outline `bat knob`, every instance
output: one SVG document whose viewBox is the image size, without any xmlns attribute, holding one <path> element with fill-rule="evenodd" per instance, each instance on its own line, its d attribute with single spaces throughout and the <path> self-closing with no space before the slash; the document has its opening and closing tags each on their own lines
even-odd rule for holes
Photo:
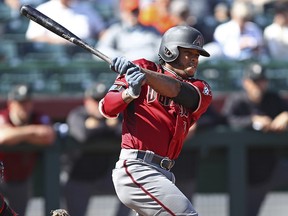
<svg viewBox="0 0 288 216">
<path fill-rule="evenodd" d="M 20 14 L 24 15 L 25 17 L 27 15 L 29 10 L 30 10 L 31 6 L 27 5 L 23 5 L 20 9 Z"/>
</svg>

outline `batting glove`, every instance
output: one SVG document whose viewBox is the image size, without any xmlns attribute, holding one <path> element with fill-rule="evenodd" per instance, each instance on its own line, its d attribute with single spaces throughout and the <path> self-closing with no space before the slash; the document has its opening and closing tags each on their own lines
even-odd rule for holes
<svg viewBox="0 0 288 216">
<path fill-rule="evenodd" d="M 132 63 L 132 62 L 128 60 L 124 57 L 117 57 L 113 59 L 111 63 L 110 68 L 121 75 L 125 74 L 129 68 L 135 67 L 136 65 Z"/>
<path fill-rule="evenodd" d="M 126 93 L 130 96 L 135 99 L 139 97 L 141 90 L 142 85 L 145 83 L 146 77 L 145 73 L 142 73 L 139 67 L 137 66 L 128 69 L 125 75 L 125 78 L 127 82 L 129 85 L 128 90 L 127 88 Z"/>
</svg>

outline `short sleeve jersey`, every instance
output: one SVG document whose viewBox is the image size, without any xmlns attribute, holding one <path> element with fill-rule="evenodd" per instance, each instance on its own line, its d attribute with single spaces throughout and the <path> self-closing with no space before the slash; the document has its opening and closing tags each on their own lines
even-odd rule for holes
<svg viewBox="0 0 288 216">
<path fill-rule="evenodd" d="M 123 116 L 124 118 L 122 128 L 122 143 L 120 147 L 130 149 L 149 150 L 164 157 L 168 157 L 172 159 L 176 159 L 181 151 L 185 139 L 189 129 L 200 117 L 207 109 L 212 100 L 212 95 L 210 87 L 205 81 L 197 79 L 191 79 L 187 80 L 182 80 L 193 86 L 198 92 L 200 100 L 197 108 L 193 111 L 181 105 L 174 102 L 172 98 L 169 98 L 159 94 L 147 84 L 143 85 L 139 98 L 131 102 L 124 111 Z M 143 59 L 141 59 L 133 62 L 143 68 L 155 71 L 159 73 L 163 73 L 176 79 L 175 75 L 162 69 L 162 67 L 150 61 Z M 115 81 L 114 85 L 128 87 L 125 76 L 119 76 Z"/>
</svg>

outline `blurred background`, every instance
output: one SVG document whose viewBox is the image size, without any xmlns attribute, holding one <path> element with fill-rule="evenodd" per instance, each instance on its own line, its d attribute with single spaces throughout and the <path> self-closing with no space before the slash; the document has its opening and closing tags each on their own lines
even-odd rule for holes
<svg viewBox="0 0 288 216">
<path fill-rule="evenodd" d="M 19 11 L 22 5 L 29 4 L 60 23 L 88 43 L 111 57 L 115 55 L 125 55 L 133 60 L 142 53 L 153 61 L 157 61 L 158 44 L 163 33 L 169 28 L 176 25 L 190 25 L 201 31 L 205 40 L 205 49 L 211 54 L 211 58 L 200 58 L 196 77 L 206 80 L 212 88 L 213 96 L 212 110 L 199 121 L 193 134 L 188 138 L 183 151 L 183 159 L 175 169 L 176 179 L 179 175 L 179 183 L 185 194 L 190 197 L 199 214 L 205 216 L 215 215 L 230 216 L 266 216 L 270 215 L 287 216 L 288 208 L 288 178 L 283 177 L 287 184 L 264 186 L 272 174 L 260 182 L 250 183 L 251 169 L 254 174 L 261 170 L 269 170 L 266 159 L 260 159 L 250 170 L 250 150 L 269 149 L 277 150 L 277 156 L 284 160 L 288 159 L 287 144 L 288 137 L 287 128 L 288 120 L 283 120 L 287 127 L 281 132 L 266 132 L 256 128 L 236 127 L 230 123 L 228 114 L 223 111 L 228 98 L 243 91 L 243 80 L 250 64 L 258 64 L 265 72 L 265 76 L 269 83 L 269 88 L 281 96 L 286 103 L 288 98 L 288 1 L 278 0 L 130 0 L 0 0 L 0 108 L 5 109 L 9 93 L 14 85 L 25 84 L 30 86 L 34 94 L 33 98 L 35 109 L 50 116 L 56 135 L 54 145 L 47 147 L 28 145 L 0 145 L 0 151 L 17 152 L 36 151 L 41 154 L 33 170 L 31 196 L 26 207 L 26 216 L 41 216 L 48 215 L 50 210 L 67 206 L 62 190 L 70 177 L 75 154 L 84 154 L 76 151 L 80 149 L 87 153 L 96 152 L 109 160 L 104 173 L 97 179 L 91 198 L 87 205 L 86 216 L 99 215 L 134 215 L 120 205 L 108 180 L 120 147 L 120 137 L 116 135 L 111 138 L 110 134 L 101 137 L 101 143 L 98 137 L 83 143 L 71 136 L 67 117 L 70 112 L 84 103 L 85 91 L 96 83 L 103 83 L 108 89 L 118 75 L 109 69 L 109 65 L 81 48 L 61 39 L 20 15 Z M 256 187 L 262 187 L 258 195 L 254 213 L 248 213 L 247 195 Z M 92 161 L 77 169 L 97 169 L 101 163 Z M 274 103 L 264 102 L 266 107 L 274 107 Z M 127 10 L 136 18 L 136 22 L 128 15 Z M 148 27 L 139 30 L 139 25 Z M 80 194 L 75 199 L 82 199 Z M 288 171 L 287 164 L 283 169 Z"/>
</svg>

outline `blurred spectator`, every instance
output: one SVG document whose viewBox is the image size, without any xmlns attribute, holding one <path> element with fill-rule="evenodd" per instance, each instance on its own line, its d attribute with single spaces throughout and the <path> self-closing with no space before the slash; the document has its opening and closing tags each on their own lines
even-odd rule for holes
<svg viewBox="0 0 288 216">
<path fill-rule="evenodd" d="M 16 12 L 16 10 L 19 14 L 20 7 L 25 4 L 31 5 L 32 6 L 36 6 L 40 4 L 45 2 L 47 0 L 3 0 L 7 6 L 8 6 L 13 10 Z"/>
<path fill-rule="evenodd" d="M 195 16 L 192 15 L 190 9 L 189 4 L 189 0 L 172 0 L 170 6 L 170 11 L 172 18 L 174 21 L 174 25 L 188 25 L 192 26 L 195 24 L 196 20 Z"/>
<path fill-rule="evenodd" d="M 219 1 L 217 0 L 188 0 L 189 4 L 190 12 L 195 16 L 198 21 L 201 20 L 206 17 L 212 14 L 212 8 L 214 8 L 215 2 Z M 173 1 L 175 0 L 171 0 Z"/>
<path fill-rule="evenodd" d="M 4 3 L 12 10 L 19 10 L 21 5 L 20 1 L 18 0 L 3 0 Z"/>
<path fill-rule="evenodd" d="M 275 4 L 274 11 L 274 16 L 273 23 L 272 23 L 264 29 L 264 36 L 265 44 L 268 50 L 268 53 L 271 58 L 275 60 L 287 60 L 288 52 L 288 2 L 283 2 L 285 3 L 281 3 Z"/>
<path fill-rule="evenodd" d="M 241 0 L 242 2 L 246 2 L 251 3 L 256 10 L 260 12 L 261 11 L 263 12 L 265 5 L 279 1 L 279 0 Z M 281 1 L 283 0 L 280 0 Z"/>
<path fill-rule="evenodd" d="M 172 1 L 173 0 L 157 0 L 153 1 L 149 4 L 145 5 L 145 7 L 141 7 L 139 18 L 140 23 L 147 26 L 152 26 L 154 27 L 162 34 L 171 27 L 176 25 L 175 21 L 172 16 L 170 10 L 170 5 Z"/>
<path fill-rule="evenodd" d="M 43 3 L 36 7 L 36 9 L 59 23 L 69 30 L 77 36 L 82 39 L 86 41 L 91 40 L 97 40 L 98 37 L 105 28 L 105 24 L 101 16 L 91 6 L 88 1 L 60 0 L 50 0 Z M 53 44 L 71 44 L 71 43 L 46 29 L 38 24 L 32 21 L 30 21 L 26 34 L 26 39 L 36 42 L 43 42 Z"/>
<path fill-rule="evenodd" d="M 195 24 L 195 27 L 199 29 L 200 29 L 203 34 L 205 41 L 206 44 L 212 42 L 213 42 L 214 38 L 213 35 L 216 28 L 219 25 L 229 21 L 230 20 L 229 7 L 226 3 L 222 2 L 219 3 L 214 6 L 213 11 L 210 16 L 209 14 L 201 19 L 198 19 Z"/>
<path fill-rule="evenodd" d="M 239 1 L 235 1 L 232 6 L 231 11 L 230 9 L 231 18 L 229 21 L 224 23 L 217 26 L 214 33 L 214 39 L 216 43 L 206 45 L 206 48 L 212 53 L 211 56 L 218 57 L 223 57 L 235 60 L 242 60 L 261 57 L 263 53 L 263 33 L 260 27 L 255 23 L 251 21 L 253 16 L 253 9 L 250 4 Z"/>
<path fill-rule="evenodd" d="M 223 109 L 223 113 L 227 116 L 227 119 L 230 125 L 235 128 L 249 129 L 263 132 L 264 133 L 270 132 L 271 133 L 287 133 L 288 117 L 288 107 L 286 101 L 277 93 L 269 89 L 269 82 L 261 65 L 255 63 L 248 67 L 243 78 L 243 92 L 237 92 L 226 99 Z M 272 190 L 288 184 L 288 160 L 280 157 L 277 153 L 276 148 L 251 148 L 248 152 L 248 177 L 247 206 L 247 216 L 256 216 L 262 203 L 264 200 L 267 193 Z"/>
<path fill-rule="evenodd" d="M 68 181 L 65 185 L 64 191 L 67 208 L 71 216 L 83 216 L 86 214 L 89 201 L 91 197 L 97 193 L 114 193 L 114 188 L 111 179 L 109 170 L 111 170 L 114 162 L 117 160 L 117 156 L 107 152 L 91 150 L 85 151 L 85 147 L 93 145 L 105 145 L 106 140 L 116 139 L 116 140 L 121 138 L 121 125 L 119 119 L 105 119 L 100 113 L 98 108 L 99 100 L 105 95 L 107 88 L 105 84 L 101 83 L 96 83 L 85 91 L 83 105 L 77 107 L 70 112 L 67 118 L 67 122 L 69 130 L 69 136 L 82 146 L 69 153 L 70 168 Z M 131 211 L 127 208 L 122 206 L 119 201 L 119 206 L 122 211 Z M 120 212 L 124 216 L 124 212 Z"/>
<path fill-rule="evenodd" d="M 31 89 L 26 85 L 16 85 L 8 94 L 7 108 L 6 108 L 0 112 L 0 145 L 14 146 L 23 143 L 39 146 L 48 146 L 54 144 L 55 134 L 53 128 L 50 125 L 50 118 L 46 115 L 36 112 L 34 108 Z M 1 192 L 8 201 L 10 206 L 20 215 L 25 215 L 26 207 L 30 197 L 31 197 L 31 179 L 34 168 L 37 162 L 38 153 L 34 152 L 10 152 L 0 151 L 0 160 L 5 164 L 5 171 L 4 182 L 0 186 Z"/>
<path fill-rule="evenodd" d="M 118 4 L 119 0 L 89 0 L 92 4 L 93 6 L 101 15 L 106 24 L 106 27 L 113 23 L 114 22 L 119 18 L 118 9 Z"/>
<path fill-rule="evenodd" d="M 215 20 L 218 24 L 221 24 L 226 22 L 229 21 L 230 18 L 229 7 L 226 3 L 222 2 L 221 2 L 216 5 L 215 6 L 213 13 Z"/>
<path fill-rule="evenodd" d="M 141 54 L 141 58 L 145 58 L 149 60 L 158 60 L 157 50 L 160 44 L 161 36 L 155 28 L 142 25 L 138 22 L 139 8 L 139 0 L 120 0 L 119 11 L 120 9 L 120 21 L 110 26 L 103 34 L 96 45 L 96 48 L 112 58 L 119 56 L 124 56 L 130 60 L 138 59 Z"/>
</svg>

